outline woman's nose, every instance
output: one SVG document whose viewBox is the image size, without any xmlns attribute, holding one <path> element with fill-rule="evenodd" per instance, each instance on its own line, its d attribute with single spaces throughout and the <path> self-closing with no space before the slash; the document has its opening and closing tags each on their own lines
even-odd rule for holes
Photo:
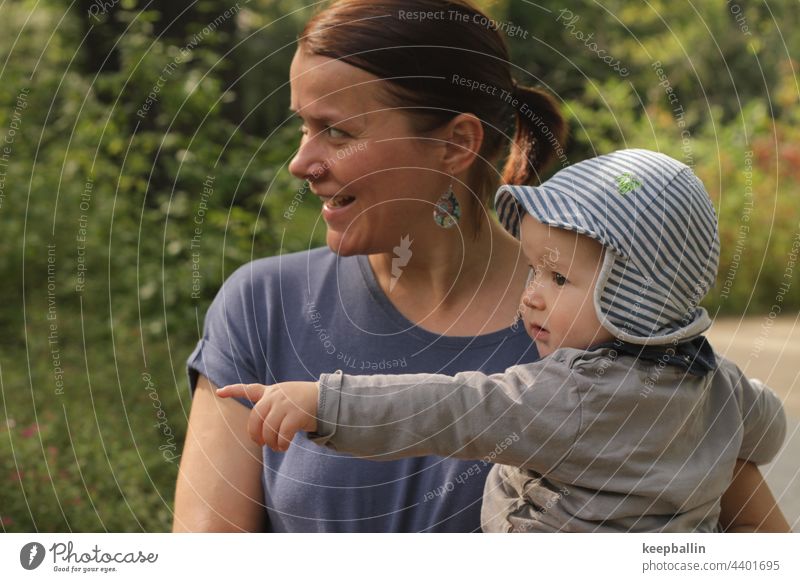
<svg viewBox="0 0 800 582">
<path fill-rule="evenodd" d="M 311 181 L 312 182 L 321 178 L 327 169 L 318 146 L 313 139 L 304 136 L 296 154 L 289 164 L 289 170 L 291 174 L 298 178 Z"/>
</svg>

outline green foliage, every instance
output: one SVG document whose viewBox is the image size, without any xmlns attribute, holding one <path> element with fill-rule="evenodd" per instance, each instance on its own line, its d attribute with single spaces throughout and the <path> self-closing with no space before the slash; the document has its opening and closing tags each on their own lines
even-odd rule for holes
<svg viewBox="0 0 800 582">
<path fill-rule="evenodd" d="M 13 136 L 2 177 L 0 257 L 0 294 L 8 299 L 0 309 L 0 389 L 4 414 L 0 419 L 0 524 L 9 531 L 168 531 L 178 462 L 168 460 L 171 443 L 180 452 L 190 405 L 183 362 L 201 333 L 203 312 L 229 273 L 247 260 L 324 244 L 317 202 L 286 169 L 297 145 L 297 124 L 285 124 L 289 99 L 287 75 L 297 33 L 315 8 L 289 0 L 253 0 L 213 31 L 205 32 L 232 3 L 198 2 L 179 25 L 170 26 L 148 3 L 129 0 L 94 20 L 70 3 L 12 2 L 0 7 L 0 136 Z M 776 300 L 787 280 L 796 288 L 798 269 L 787 271 L 800 220 L 792 194 L 800 185 L 800 113 L 798 98 L 799 11 L 783 3 L 734 3 L 718 0 L 677 8 L 665 0 L 637 3 L 615 0 L 578 3 L 563 15 L 564 5 L 555 1 L 483 0 L 479 3 L 498 21 L 510 20 L 530 33 L 526 38 L 508 38 L 517 78 L 530 85 L 545 84 L 561 99 L 572 129 L 571 162 L 622 147 L 652 147 L 690 163 L 709 188 L 719 212 L 722 256 L 717 286 L 706 303 L 713 313 L 767 313 L 778 301 L 784 313 L 800 308 L 800 295 L 794 292 Z M 600 57 L 600 48 L 628 71 L 625 76 Z M 64 375 L 63 393 L 57 393 L 55 356 Z"/>
<path fill-rule="evenodd" d="M 0 519 L 5 530 L 11 532 L 40 531 L 162 531 L 171 520 L 169 489 L 166 484 L 176 479 L 177 467 L 165 463 L 157 449 L 135 449 L 137 444 L 129 435 L 121 436 L 116 426 L 109 426 L 112 416 L 98 417 L 95 421 L 107 425 L 102 429 L 92 422 L 74 423 L 47 409 L 35 422 L 22 424 L 10 417 L 0 429 L 0 477 L 4 483 Z M 73 419 L 81 411 L 72 410 L 69 418 Z"/>
<path fill-rule="evenodd" d="M 199 336 L 204 311 L 228 273 L 250 259 L 308 247 L 308 236 L 285 236 L 279 218 L 300 184 L 284 168 L 295 147 L 297 126 L 277 128 L 269 140 L 245 131 L 222 110 L 236 96 L 225 91 L 226 60 L 220 58 L 214 35 L 203 36 L 191 51 L 183 51 L 221 11 L 217 4 L 208 19 L 188 27 L 185 38 L 157 39 L 153 36 L 154 13 L 121 12 L 128 28 L 116 44 L 118 68 L 91 75 L 79 70 L 80 12 L 69 12 L 59 26 L 60 10 L 38 7 L 34 18 L 27 20 L 30 5 L 5 6 L 0 24 L 4 40 L 23 30 L 18 42 L 0 41 L 5 66 L 0 93 L 0 127 L 9 128 L 20 93 L 24 96 L 6 176 L 2 214 L 15 219 L 4 220 L 2 296 L 25 298 L 25 309 L 10 303 L 0 310 L 4 349 L 0 365 L 5 417 L 13 424 L 0 438 L 0 474 L 8 485 L 0 494 L 0 515 L 5 529 L 55 531 L 161 531 L 169 529 L 177 461 L 169 461 L 162 446 L 182 447 L 189 405 L 183 362 Z M 158 386 L 159 409 L 169 418 L 170 440 L 166 439 L 141 377 L 147 371 Z M 298 208 L 290 228 L 310 226 L 308 205 Z M 64 377 L 63 393 L 57 393 L 55 365 Z M 288 70 L 290 51 L 280 66 Z"/>
</svg>

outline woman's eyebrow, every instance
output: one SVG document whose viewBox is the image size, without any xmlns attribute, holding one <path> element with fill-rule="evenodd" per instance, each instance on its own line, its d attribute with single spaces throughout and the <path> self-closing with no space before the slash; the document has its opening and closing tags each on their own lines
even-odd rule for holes
<svg viewBox="0 0 800 582">
<path fill-rule="evenodd" d="M 332 112 L 322 112 L 316 115 L 302 114 L 292 107 L 289 107 L 290 118 L 299 118 L 305 120 L 315 121 L 324 124 L 332 124 L 337 123 L 344 117 Z"/>
</svg>

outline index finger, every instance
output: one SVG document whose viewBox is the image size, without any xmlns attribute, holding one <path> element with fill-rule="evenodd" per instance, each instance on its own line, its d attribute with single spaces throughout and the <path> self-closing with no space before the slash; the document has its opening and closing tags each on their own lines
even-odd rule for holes
<svg viewBox="0 0 800 582">
<path fill-rule="evenodd" d="M 235 397 L 244 398 L 254 403 L 259 401 L 263 395 L 266 389 L 266 386 L 259 384 L 232 384 L 222 387 L 216 391 L 217 396 L 224 398 L 231 397 Z"/>
</svg>

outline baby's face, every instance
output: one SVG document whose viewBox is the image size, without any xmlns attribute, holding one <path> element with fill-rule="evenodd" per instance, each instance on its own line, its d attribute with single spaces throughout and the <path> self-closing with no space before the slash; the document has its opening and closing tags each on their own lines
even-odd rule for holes
<svg viewBox="0 0 800 582">
<path fill-rule="evenodd" d="M 549 355 L 559 347 L 568 347 L 584 349 L 594 344 L 612 340 L 613 336 L 602 326 L 597 318 L 593 301 L 593 293 L 603 257 L 603 247 L 597 241 L 576 233 L 543 225 L 529 215 L 524 217 L 521 228 L 522 247 L 531 267 L 531 273 L 522 298 L 521 313 L 529 334 L 535 342 L 541 356 Z"/>
</svg>

